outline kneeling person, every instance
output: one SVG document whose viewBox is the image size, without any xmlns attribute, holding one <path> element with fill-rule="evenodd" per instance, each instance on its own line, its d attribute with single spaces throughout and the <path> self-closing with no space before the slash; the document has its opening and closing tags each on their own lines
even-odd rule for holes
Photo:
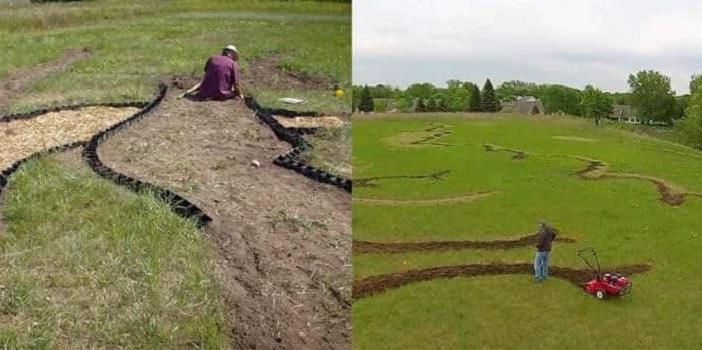
<svg viewBox="0 0 702 350">
<path fill-rule="evenodd" d="M 237 49 L 234 45 L 230 45 L 224 48 L 221 55 L 215 55 L 209 58 L 205 66 L 205 74 L 202 81 L 183 95 L 194 95 L 198 98 L 205 99 L 224 100 L 238 97 L 243 99 L 244 97 L 241 87 L 239 65 L 238 66 L 239 54 Z"/>
</svg>

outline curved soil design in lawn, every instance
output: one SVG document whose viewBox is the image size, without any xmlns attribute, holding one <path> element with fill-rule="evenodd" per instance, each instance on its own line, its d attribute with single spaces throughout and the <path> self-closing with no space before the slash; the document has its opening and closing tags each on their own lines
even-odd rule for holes
<svg viewBox="0 0 702 350">
<path fill-rule="evenodd" d="M 497 263 L 490 264 L 474 264 L 447 266 L 413 270 L 369 277 L 354 281 L 353 296 L 354 301 L 377 294 L 409 284 L 424 281 L 428 281 L 436 279 L 498 275 L 533 275 L 533 265 L 528 263 L 511 264 Z M 563 279 L 579 286 L 594 277 L 590 269 L 577 269 L 554 266 L 549 266 L 549 276 Z M 628 276 L 649 271 L 652 266 L 644 264 L 604 267 L 602 271 L 615 271 Z"/>
<path fill-rule="evenodd" d="M 510 240 L 474 241 L 439 241 L 417 242 L 390 242 L 386 243 L 378 242 L 359 241 L 353 240 L 353 250 L 354 254 L 389 254 L 413 252 L 431 252 L 468 249 L 508 249 L 522 247 L 532 246 L 536 244 L 538 239 L 538 234 L 533 234 Z M 555 242 L 568 243 L 574 243 L 575 239 L 558 237 Z"/>
<path fill-rule="evenodd" d="M 468 195 L 455 197 L 431 199 L 410 199 L 406 200 L 388 199 L 365 198 L 356 196 L 352 198 L 353 201 L 361 203 L 384 205 L 431 205 L 442 204 L 461 203 L 470 202 L 501 193 L 500 191 L 487 191 Z"/>
<path fill-rule="evenodd" d="M 525 159 L 528 157 L 528 153 L 526 151 L 514 149 L 506 148 L 497 145 L 491 144 L 482 144 L 485 151 L 490 152 L 504 152 L 513 154 L 512 159 L 519 160 Z"/>
<path fill-rule="evenodd" d="M 452 171 L 448 170 L 443 170 L 432 173 L 423 175 L 396 175 L 386 176 L 370 177 L 354 179 L 354 186 L 361 187 L 377 187 L 379 181 L 396 180 L 401 179 L 420 180 L 424 180 L 441 181 Z"/>
<path fill-rule="evenodd" d="M 33 83 L 37 80 L 51 74 L 65 69 L 74 63 L 90 56 L 90 50 L 85 49 L 72 49 L 65 52 L 60 58 L 44 63 L 35 66 L 12 74 L 2 81 L 0 81 L 0 112 L 4 111 L 9 101 L 17 97 Z"/>
<path fill-rule="evenodd" d="M 583 179 L 590 180 L 613 179 L 631 179 L 647 181 L 655 185 L 660 195 L 660 201 L 671 206 L 679 206 L 685 203 L 685 196 L 694 196 L 702 198 L 702 193 L 691 192 L 685 189 L 669 183 L 666 180 L 652 176 L 643 175 L 634 173 L 624 173 L 610 172 L 607 164 L 600 160 L 596 160 L 577 156 L 573 158 L 587 162 L 587 166 L 575 173 Z"/>
<path fill-rule="evenodd" d="M 648 181 L 655 185 L 660 195 L 659 200 L 663 203 L 672 206 L 679 206 L 684 204 L 686 197 L 691 196 L 702 198 L 702 192 L 693 192 L 679 186 L 669 183 L 664 179 L 652 176 L 633 173 L 628 173 L 610 172 L 608 164 L 601 160 L 594 159 L 581 156 L 563 155 L 547 155 L 541 156 L 556 157 L 565 157 L 579 160 L 587 163 L 586 167 L 575 172 L 576 175 L 585 180 L 620 179 L 630 179 Z M 483 144 L 485 150 L 489 152 L 499 151 L 503 151 L 515 153 L 514 159 L 525 159 L 527 153 L 524 151 L 507 149 L 500 146 L 488 144 Z M 538 154 L 529 153 L 532 157 Z"/>
<path fill-rule="evenodd" d="M 452 134 L 453 132 L 449 130 L 450 126 L 441 124 L 431 123 L 429 127 L 421 131 L 404 132 L 381 139 L 386 143 L 393 146 L 408 147 L 414 147 L 430 145 L 445 146 L 453 146 L 453 145 L 444 143 L 436 142 L 436 140 L 445 136 Z"/>
<path fill-rule="evenodd" d="M 171 91 L 151 116 L 140 121 L 139 126 L 113 135 L 100 146 L 99 154 L 105 165 L 123 174 L 168 188 L 186 197 L 208 214 L 213 219 L 203 230 L 216 252 L 216 271 L 225 307 L 226 325 L 231 331 L 235 348 L 349 348 L 351 343 L 351 197 L 347 191 L 312 180 L 270 162 L 291 146 L 277 138 L 273 130 L 256 116 L 239 100 L 198 102 L 175 98 L 180 91 Z M 261 166 L 252 166 L 252 160 L 258 160 Z"/>
</svg>

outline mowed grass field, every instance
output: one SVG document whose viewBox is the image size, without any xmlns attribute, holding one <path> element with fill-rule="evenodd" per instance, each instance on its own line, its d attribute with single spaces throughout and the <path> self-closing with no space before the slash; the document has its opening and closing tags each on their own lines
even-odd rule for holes
<svg viewBox="0 0 702 350">
<path fill-rule="evenodd" d="M 610 171 L 651 175 L 692 192 L 702 192 L 702 153 L 682 146 L 609 127 L 596 127 L 587 120 L 565 117 L 530 118 L 513 115 L 468 114 L 464 115 L 388 115 L 356 117 L 353 123 L 353 162 L 355 179 L 404 175 L 421 175 L 450 170 L 442 179 L 388 179 L 375 181 L 376 187 L 354 187 L 353 217 L 354 241 L 393 242 L 512 239 L 536 232 L 538 219 L 545 219 L 576 243 L 554 243 L 550 266 L 586 268 L 575 254 L 578 248 L 592 246 L 597 249 L 602 265 L 651 264 L 650 272 L 633 275 L 633 293 L 622 298 L 599 301 L 565 280 L 553 278 L 539 285 L 526 275 L 462 277 L 413 283 L 353 302 L 354 346 L 359 349 L 384 348 L 698 348 L 702 343 L 700 314 L 702 310 L 700 263 L 699 253 L 702 248 L 702 198 L 688 196 L 681 206 L 671 206 L 661 202 L 655 186 L 647 181 L 631 179 L 584 180 L 575 173 L 587 165 L 584 161 L 558 155 L 582 156 L 607 162 Z M 533 247 L 494 250 L 475 249 L 441 252 L 354 255 L 354 279 L 402 271 L 450 265 L 504 263 L 533 263 Z M 471 202 L 392 204 L 367 203 L 362 198 L 408 200 L 440 199 L 478 193 L 485 191 L 497 193 Z M 526 159 L 516 160 L 508 152 L 486 152 L 482 143 L 530 152 Z M 432 141 L 443 145 L 411 144 L 429 135 L 426 129 L 435 128 L 452 132 Z"/>
<path fill-rule="evenodd" d="M 149 193 L 135 194 L 98 177 L 81 163 L 62 156 L 47 156 L 25 165 L 11 178 L 0 207 L 4 228 L 0 235 L 0 348 L 229 348 L 230 330 L 226 328 L 212 260 L 215 254 L 193 223 L 178 217 Z M 10 100 L 6 112 L 22 112 L 44 107 L 74 103 L 130 101 L 151 98 L 159 82 L 175 75 L 201 75 L 206 57 L 220 52 L 222 44 L 235 43 L 241 51 L 244 74 L 251 60 L 277 54 L 281 56 L 280 68 L 313 75 L 324 75 L 344 86 L 350 86 L 350 6 L 346 4 L 259 1 L 252 2 L 176 0 L 172 1 L 93 1 L 38 5 L 0 3 L 0 81 L 33 66 L 59 59 L 67 50 L 87 48 L 91 56 L 31 83 L 25 91 Z M 305 110 L 348 111 L 350 98 L 333 98 L 327 90 L 274 90 L 263 85 L 246 88 L 265 105 L 273 104 L 280 96 L 306 97 Z"/>
<path fill-rule="evenodd" d="M 351 56 L 350 5 L 337 3 L 256 1 L 252 2 L 216 0 L 212 1 L 177 0 L 167 2 L 155 1 L 102 1 L 36 5 L 18 5 L 0 4 L 0 81 L 12 73 L 59 58 L 66 50 L 87 48 L 91 53 L 90 57 L 79 61 L 66 70 L 35 81 L 24 98 L 13 100 L 9 111 L 18 112 L 69 101 L 94 102 L 146 99 L 152 95 L 158 80 L 177 74 L 201 76 L 204 65 L 209 56 L 220 52 L 224 45 L 235 42 L 241 53 L 241 62 L 244 75 L 250 61 L 276 53 L 284 57 L 279 64 L 281 68 L 317 76 L 326 76 L 343 87 L 350 86 Z M 246 92 L 261 96 L 261 103 L 273 104 L 279 97 L 298 97 L 310 100 L 305 109 L 334 111 L 350 109 L 350 98 L 340 99 L 331 97 L 331 85 L 328 91 L 285 90 L 275 91 L 258 86 L 252 90 L 248 86 Z"/>
</svg>

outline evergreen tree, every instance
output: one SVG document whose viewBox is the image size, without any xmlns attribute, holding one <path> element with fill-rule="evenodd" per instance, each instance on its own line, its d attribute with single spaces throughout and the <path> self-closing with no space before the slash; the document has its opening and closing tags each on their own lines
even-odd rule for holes
<svg viewBox="0 0 702 350">
<path fill-rule="evenodd" d="M 469 101 L 468 106 L 468 111 L 473 112 L 480 112 L 481 110 L 481 93 L 479 87 L 475 84 L 471 84 L 471 92 Z"/>
<path fill-rule="evenodd" d="M 484 112 L 498 112 L 499 106 L 492 83 L 491 83 L 490 79 L 487 79 L 484 86 L 482 93 L 481 106 L 481 110 Z"/>
<path fill-rule="evenodd" d="M 431 98 L 429 98 L 428 101 L 427 106 L 426 108 L 427 112 L 436 112 L 438 109 L 437 103 L 436 103 L 435 99 Z"/>
<path fill-rule="evenodd" d="M 427 108 L 424 102 L 424 99 L 422 98 L 418 98 L 417 107 L 416 105 L 415 111 L 418 112 L 427 112 Z"/>
<path fill-rule="evenodd" d="M 369 88 L 366 84 L 361 92 L 360 97 L 360 101 L 358 106 L 358 110 L 362 112 L 370 112 L 374 111 L 374 102 Z"/>
</svg>

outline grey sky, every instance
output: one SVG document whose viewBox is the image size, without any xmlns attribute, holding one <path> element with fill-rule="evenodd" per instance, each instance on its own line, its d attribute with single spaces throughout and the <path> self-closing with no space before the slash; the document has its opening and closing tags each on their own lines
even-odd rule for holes
<svg viewBox="0 0 702 350">
<path fill-rule="evenodd" d="M 353 0 L 353 78 L 355 84 L 387 83 L 403 87 L 412 82 L 429 81 L 442 86 L 447 79 L 469 80 L 481 84 L 489 77 L 495 83 L 514 79 L 527 81 L 558 83 L 580 88 L 589 83 L 608 91 L 627 91 L 627 75 L 642 69 L 655 69 L 671 77 L 673 88 L 678 94 L 687 93 L 691 73 L 702 73 L 702 1 L 684 0 L 655 1 L 651 0 L 575 0 L 569 1 L 545 0 Z"/>
</svg>

